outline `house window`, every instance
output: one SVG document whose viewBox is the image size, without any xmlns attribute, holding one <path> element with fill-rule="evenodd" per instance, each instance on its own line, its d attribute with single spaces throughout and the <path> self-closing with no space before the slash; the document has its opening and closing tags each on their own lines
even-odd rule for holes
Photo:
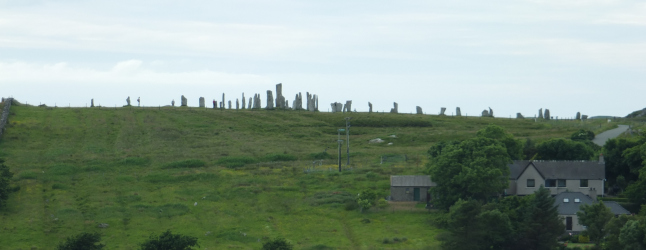
<svg viewBox="0 0 646 250">
<path fill-rule="evenodd" d="M 566 187 L 566 180 L 564 179 L 558 179 L 558 187 Z"/>
<path fill-rule="evenodd" d="M 535 187 L 535 179 L 527 179 L 527 187 Z"/>
<path fill-rule="evenodd" d="M 586 179 L 581 179 L 580 182 L 580 187 L 588 187 L 588 180 Z"/>
<path fill-rule="evenodd" d="M 545 182 L 545 187 L 556 187 L 556 180 L 554 179 L 546 179 Z"/>
</svg>

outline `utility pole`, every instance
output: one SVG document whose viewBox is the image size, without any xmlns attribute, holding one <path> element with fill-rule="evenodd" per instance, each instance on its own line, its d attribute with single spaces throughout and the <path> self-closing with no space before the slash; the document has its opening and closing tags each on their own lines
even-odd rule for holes
<svg viewBox="0 0 646 250">
<path fill-rule="evenodd" d="M 349 120 L 353 118 L 351 117 L 347 117 L 345 118 L 346 122 L 346 127 L 347 147 L 347 160 L 346 167 L 348 167 L 350 163 L 350 159 L 349 138 L 349 134 L 350 122 Z"/>
<path fill-rule="evenodd" d="M 338 162 L 339 172 L 342 172 L 341 161 L 341 146 L 343 142 L 344 141 L 340 139 L 340 132 L 344 132 L 346 130 L 344 129 L 338 129 L 338 141 L 337 139 L 338 145 Z"/>
</svg>

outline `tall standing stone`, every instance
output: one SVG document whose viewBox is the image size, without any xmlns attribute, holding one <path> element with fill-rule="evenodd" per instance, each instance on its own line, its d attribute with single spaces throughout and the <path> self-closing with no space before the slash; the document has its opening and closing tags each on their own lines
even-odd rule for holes
<svg viewBox="0 0 646 250">
<path fill-rule="evenodd" d="M 351 108 L 352 102 L 351 100 L 347 100 L 345 105 L 344 105 L 343 110 L 344 114 L 346 112 L 351 112 Z"/>
<path fill-rule="evenodd" d="M 524 119 L 524 117 L 521 113 L 517 113 L 517 117 L 515 118 L 520 119 Z"/>
<path fill-rule="evenodd" d="M 225 109 L 226 100 L 225 97 L 225 93 L 223 93 L 222 96 L 221 108 L 224 109 Z"/>
<path fill-rule="evenodd" d="M 416 106 L 416 114 L 423 114 L 423 110 L 422 109 L 420 106 Z"/>
<path fill-rule="evenodd" d="M 576 113 L 576 118 L 574 119 L 578 120 L 581 120 L 581 113 L 579 112 Z"/>
<path fill-rule="evenodd" d="M 94 101 L 95 100 L 91 99 L 91 106 L 89 107 L 94 107 Z"/>
<path fill-rule="evenodd" d="M 131 103 L 129 95 L 126 100 L 127 104 L 127 106 L 131 106 Z"/>
<path fill-rule="evenodd" d="M 440 115 L 445 115 L 446 108 L 445 107 L 441 107 L 441 110 Z"/>
<path fill-rule="evenodd" d="M 551 120 L 550 112 L 549 109 L 545 109 L 544 115 L 544 119 L 549 120 Z"/>
<path fill-rule="evenodd" d="M 246 100 L 243 92 L 242 94 L 242 104 L 241 108 L 244 109 L 245 109 L 246 104 L 245 106 L 245 100 Z"/>
<path fill-rule="evenodd" d="M 369 106 L 369 113 L 372 113 L 373 111 L 373 107 L 372 103 L 369 102 L 368 104 Z"/>
<path fill-rule="evenodd" d="M 199 100 L 199 107 L 201 108 L 205 108 L 205 99 L 204 97 L 200 97 Z"/>
<path fill-rule="evenodd" d="M 312 111 L 319 111 L 319 108 L 318 95 L 314 95 L 314 97 L 313 97 L 314 99 L 313 101 L 314 105 L 314 110 Z"/>
<path fill-rule="evenodd" d="M 232 102 L 230 99 L 228 102 L 228 109 L 232 109 Z"/>
<path fill-rule="evenodd" d="M 394 102 L 393 105 L 394 106 L 390 111 L 390 113 L 396 113 L 394 114 L 398 113 L 398 103 Z"/>
<path fill-rule="evenodd" d="M 543 110 L 541 107 L 538 112 L 538 117 L 539 119 L 543 119 L 544 118 L 543 114 Z"/>
<path fill-rule="evenodd" d="M 284 104 L 285 102 L 285 98 L 282 94 L 282 83 L 280 83 L 276 85 L 276 108 L 285 108 Z"/>
<path fill-rule="evenodd" d="M 181 106 L 187 106 L 187 99 L 186 97 L 182 95 L 181 98 Z"/>
<path fill-rule="evenodd" d="M 267 104 L 266 109 L 274 109 L 274 100 L 273 95 L 271 90 L 267 90 Z"/>
<path fill-rule="evenodd" d="M 493 111 L 489 106 L 489 115 L 490 117 L 494 117 L 494 115 Z"/>
<path fill-rule="evenodd" d="M 240 105 L 239 100 L 240 99 L 236 99 L 236 110 L 238 110 Z"/>
<path fill-rule="evenodd" d="M 456 110 L 456 116 L 461 116 L 461 112 L 460 107 L 457 107 Z"/>
<path fill-rule="evenodd" d="M 174 108 L 175 104 L 174 98 L 171 103 Z"/>
</svg>

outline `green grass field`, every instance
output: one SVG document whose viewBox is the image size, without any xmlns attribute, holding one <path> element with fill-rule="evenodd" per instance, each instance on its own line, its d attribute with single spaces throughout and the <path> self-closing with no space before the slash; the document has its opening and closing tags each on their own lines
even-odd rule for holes
<svg viewBox="0 0 646 250">
<path fill-rule="evenodd" d="M 580 128 L 602 131 L 616 125 L 602 120 L 576 121 L 541 121 L 498 118 L 455 117 L 401 114 L 353 113 L 350 139 L 352 170 L 341 173 L 325 170 L 337 168 L 337 129 L 344 127 L 346 114 L 319 113 L 275 110 L 240 111 L 184 108 L 55 108 L 13 106 L 7 130 L 0 140 L 0 155 L 15 174 L 14 180 L 22 189 L 11 195 L 6 208 L 0 210 L 0 249 L 53 249 L 63 238 L 82 232 L 100 232 L 108 249 L 134 249 L 152 233 L 158 234 L 169 228 L 174 232 L 198 237 L 202 249 L 258 249 L 270 238 L 283 237 L 300 249 L 436 249 L 440 244 L 434 237 L 439 231 L 428 222 L 436 215 L 419 208 L 370 210 L 364 214 L 345 210 L 345 202 L 354 198 L 363 189 L 372 188 L 385 197 L 389 192 L 389 176 L 393 174 L 423 174 L 427 150 L 433 143 L 443 140 L 468 138 L 488 124 L 500 125 L 518 138 L 530 138 L 537 141 L 569 135 Z M 316 158 L 324 158 L 314 173 L 303 173 Z M 400 156 L 402 160 L 380 164 L 383 155 Z M 369 144 L 368 140 L 376 138 L 386 140 L 381 144 Z M 109 228 L 98 228 L 99 223 L 109 223 Z M 385 238 L 391 239 L 389 244 L 383 244 Z M 406 241 L 392 242 L 395 237 Z"/>
</svg>

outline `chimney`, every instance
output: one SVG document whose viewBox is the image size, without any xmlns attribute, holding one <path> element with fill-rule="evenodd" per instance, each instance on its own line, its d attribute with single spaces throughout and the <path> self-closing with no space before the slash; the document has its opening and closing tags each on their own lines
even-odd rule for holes
<svg viewBox="0 0 646 250">
<path fill-rule="evenodd" d="M 600 154 L 599 157 L 599 164 L 605 164 L 605 162 L 603 154 Z"/>
<path fill-rule="evenodd" d="M 595 188 L 590 188 L 588 195 L 588 196 L 592 198 L 592 200 L 596 202 L 597 200 L 597 192 Z"/>
</svg>

